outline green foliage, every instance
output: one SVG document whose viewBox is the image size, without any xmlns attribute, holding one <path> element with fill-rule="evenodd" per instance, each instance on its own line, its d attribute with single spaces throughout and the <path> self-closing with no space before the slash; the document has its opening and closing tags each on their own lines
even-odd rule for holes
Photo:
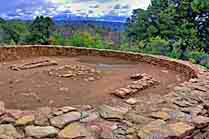
<svg viewBox="0 0 209 139">
<path fill-rule="evenodd" d="M 50 36 L 49 40 L 49 44 L 56 45 L 65 45 L 65 40 L 64 36 L 59 33 L 54 33 Z"/>
<path fill-rule="evenodd" d="M 151 52 L 152 54 L 156 54 L 165 55 L 169 52 L 170 48 L 169 47 L 169 42 L 164 39 L 163 39 L 158 36 L 156 37 L 154 37 L 150 38 L 149 43 L 148 41 L 148 46 L 145 48 L 146 50 Z"/>
<path fill-rule="evenodd" d="M 31 34 L 29 38 L 28 39 L 29 42 L 33 44 L 48 44 L 48 43 L 50 36 L 51 33 L 53 29 L 54 24 L 52 20 L 48 17 L 47 17 L 39 16 L 41 17 L 36 17 L 36 18 L 32 23 L 30 26 L 30 30 Z"/>
<path fill-rule="evenodd" d="M 128 20 L 128 24 L 127 35 L 130 41 L 141 40 L 142 40 L 146 39 L 148 34 L 147 32 L 147 28 L 149 23 L 148 24 L 147 17 L 151 14 L 148 11 L 140 9 L 136 10 L 134 10 L 133 14 L 131 18 L 131 19 Z"/>
<path fill-rule="evenodd" d="M 84 33 L 80 33 L 74 34 L 74 35 L 69 37 L 64 40 L 64 45 L 70 45 L 80 47 L 95 48 L 103 48 L 104 46 L 104 45 L 100 37 L 97 35 L 93 37 L 92 35 L 86 32 Z"/>
<path fill-rule="evenodd" d="M 18 21 L 14 20 L 9 22 L 2 19 L 0 19 L 0 43 L 2 43 L 11 44 L 12 41 L 12 45 L 13 44 L 22 43 L 23 42 L 26 35 L 29 34 L 28 29 L 28 24 L 26 22 Z"/>
<path fill-rule="evenodd" d="M 168 53 L 168 56 L 175 59 L 180 59 L 181 55 L 181 53 L 179 49 L 175 48 L 173 50 Z"/>
<path fill-rule="evenodd" d="M 197 63 L 205 65 L 204 60 L 197 60 L 206 58 L 205 54 L 209 53 L 209 19 L 207 15 L 209 12 L 209 0 L 182 0 L 178 1 L 170 0 L 152 0 L 151 4 L 147 10 L 138 9 L 134 11 L 132 17 L 128 21 L 128 28 L 126 32 L 127 36 L 131 42 L 132 45 L 136 46 L 138 42 L 142 41 L 147 42 L 143 51 L 150 53 L 156 54 L 160 54 L 168 56 L 175 58 L 187 59 L 191 59 Z"/>
<path fill-rule="evenodd" d="M 188 54 L 189 59 L 193 62 L 197 64 L 205 65 L 209 64 L 209 55 L 203 52 L 195 51 L 191 52 Z"/>
<path fill-rule="evenodd" d="M 192 8 L 194 12 L 209 11 L 209 1 L 207 0 L 193 0 L 191 6 L 192 4 Z"/>
</svg>

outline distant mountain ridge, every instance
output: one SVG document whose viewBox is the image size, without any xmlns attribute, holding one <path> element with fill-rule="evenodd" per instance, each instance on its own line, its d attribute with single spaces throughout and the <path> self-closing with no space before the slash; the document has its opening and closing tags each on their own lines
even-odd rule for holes
<svg viewBox="0 0 209 139">
<path fill-rule="evenodd" d="M 71 21 L 99 21 L 114 22 L 124 22 L 122 23 L 126 22 L 126 21 L 128 17 L 126 16 L 119 16 L 109 15 L 93 17 L 94 16 L 90 17 L 92 16 L 82 16 L 70 14 L 61 14 L 56 16 L 55 16 L 52 18 L 56 21 L 65 21 L 63 20 L 68 21 L 68 20 Z"/>
<path fill-rule="evenodd" d="M 121 32 L 125 31 L 126 27 L 127 27 L 125 22 L 117 22 L 107 21 L 91 20 L 55 20 L 55 22 L 57 25 L 61 25 L 78 26 L 85 24 L 86 25 L 92 25 L 103 28 L 110 29 L 112 31 Z"/>
</svg>

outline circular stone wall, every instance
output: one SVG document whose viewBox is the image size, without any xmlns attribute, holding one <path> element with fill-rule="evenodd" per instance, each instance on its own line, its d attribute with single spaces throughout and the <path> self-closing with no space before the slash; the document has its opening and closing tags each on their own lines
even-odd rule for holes
<svg viewBox="0 0 209 139">
<path fill-rule="evenodd" d="M 209 103 L 209 72 L 200 67 L 192 64 L 188 62 L 170 59 L 165 57 L 148 55 L 136 53 L 129 53 L 114 51 L 71 47 L 51 46 L 19 46 L 15 47 L 0 47 L 0 60 L 4 68 L 8 63 L 16 61 L 24 62 L 23 64 L 10 66 L 10 69 L 19 71 L 36 67 L 56 65 L 57 63 L 48 59 L 42 59 L 34 62 L 26 63 L 23 59 L 28 59 L 36 57 L 72 57 L 80 57 L 84 56 L 93 57 L 104 57 L 111 60 L 118 59 L 132 62 L 143 63 L 145 67 L 150 65 L 150 69 L 158 67 L 166 76 L 166 72 L 172 72 L 180 75 L 184 77 L 180 84 L 175 84 L 175 86 L 171 86 L 167 89 L 170 93 L 163 94 L 158 90 L 159 93 L 153 93 L 142 96 L 135 95 L 125 96 L 131 93 L 122 86 L 118 92 L 113 94 L 121 98 L 114 99 L 110 102 L 98 104 L 93 106 L 89 105 L 63 106 L 58 108 L 52 107 L 42 107 L 35 110 L 22 110 L 6 109 L 3 101 L 0 104 L 0 138 L 46 138 L 71 139 L 75 138 L 96 139 L 133 139 L 137 138 L 146 139 L 169 139 L 173 138 L 192 139 L 196 138 L 201 139 L 208 138 L 208 131 L 209 117 L 208 113 Z M 51 70 L 46 71 L 53 77 L 62 77 L 66 78 L 71 77 L 74 73 L 74 68 L 80 68 L 79 73 L 84 70 L 85 71 L 85 79 L 92 81 L 99 79 L 98 72 L 88 67 L 89 65 L 74 67 L 75 63 L 72 60 L 72 65 L 64 66 Z M 147 84 L 154 86 L 160 82 L 148 74 L 136 74 L 130 76 L 131 84 L 126 85 L 130 88 L 133 88 L 137 91 L 147 87 Z M 65 68 L 73 70 L 66 74 L 63 70 Z M 110 65 L 99 65 L 107 68 Z M 77 76 L 81 81 L 83 76 Z M 136 66 L 130 66 L 129 70 Z M 67 88 L 61 88 L 64 92 Z M 148 71 L 149 67 L 143 72 Z M 11 81 L 12 84 L 17 81 Z M 28 71 L 24 71 L 26 75 Z M 35 75 L 39 77 L 37 72 Z M 90 79 L 87 75 L 91 75 Z M 11 89 L 14 88 L 11 84 Z M 84 62 L 86 57 L 83 58 Z M 65 60 L 61 59 L 60 62 Z M 168 75 L 168 80 L 170 79 Z"/>
</svg>

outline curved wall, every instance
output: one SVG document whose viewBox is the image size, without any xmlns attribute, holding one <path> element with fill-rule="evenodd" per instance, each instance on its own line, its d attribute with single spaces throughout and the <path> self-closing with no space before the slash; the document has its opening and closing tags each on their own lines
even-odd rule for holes
<svg viewBox="0 0 209 139">
<path fill-rule="evenodd" d="M 81 48 L 69 46 L 65 47 L 61 46 L 48 46 L 34 45 L 32 46 L 13 46 L 1 47 L 0 50 L 0 62 L 10 60 L 20 59 L 22 58 L 38 56 L 69 56 L 69 57 L 82 55 L 95 56 L 114 57 L 127 60 L 135 61 L 144 62 L 158 66 L 165 67 L 171 70 L 173 70 L 182 73 L 188 79 L 198 77 L 199 71 L 199 69 L 191 63 L 183 61 L 171 59 L 166 57 L 143 54 L 139 53 L 125 52 L 110 50 L 95 49 L 89 48 Z"/>
</svg>

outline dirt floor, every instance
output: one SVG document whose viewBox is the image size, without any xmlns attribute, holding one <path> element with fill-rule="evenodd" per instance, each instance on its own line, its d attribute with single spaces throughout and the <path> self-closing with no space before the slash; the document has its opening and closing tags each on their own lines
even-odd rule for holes
<svg viewBox="0 0 209 139">
<path fill-rule="evenodd" d="M 150 88 L 138 93 L 138 95 L 146 95 L 152 93 L 164 94 L 169 91 L 168 87 L 177 83 L 185 80 L 183 76 L 173 71 L 166 70 L 166 69 L 154 66 L 148 64 L 132 62 L 111 58 L 81 56 L 79 57 L 38 57 L 0 63 L 0 100 L 5 102 L 7 108 L 29 109 L 33 109 L 44 106 L 67 106 L 84 104 L 95 105 L 101 104 L 107 102 L 115 96 L 110 95 L 110 92 L 115 89 L 125 86 L 130 82 L 130 76 L 135 73 L 145 73 L 150 75 L 161 83 L 154 88 Z M 58 65 L 53 65 L 21 70 L 12 70 L 11 66 L 30 63 L 36 61 L 44 60 L 46 59 L 56 61 Z M 75 72 L 68 72 L 69 74 L 60 70 L 67 65 L 72 65 L 81 66 L 92 72 L 84 74 L 79 74 L 74 77 L 69 77 Z M 62 72 L 63 77 L 59 76 L 54 76 L 50 71 L 59 73 Z M 70 75 L 66 77 L 63 75 Z"/>
</svg>

